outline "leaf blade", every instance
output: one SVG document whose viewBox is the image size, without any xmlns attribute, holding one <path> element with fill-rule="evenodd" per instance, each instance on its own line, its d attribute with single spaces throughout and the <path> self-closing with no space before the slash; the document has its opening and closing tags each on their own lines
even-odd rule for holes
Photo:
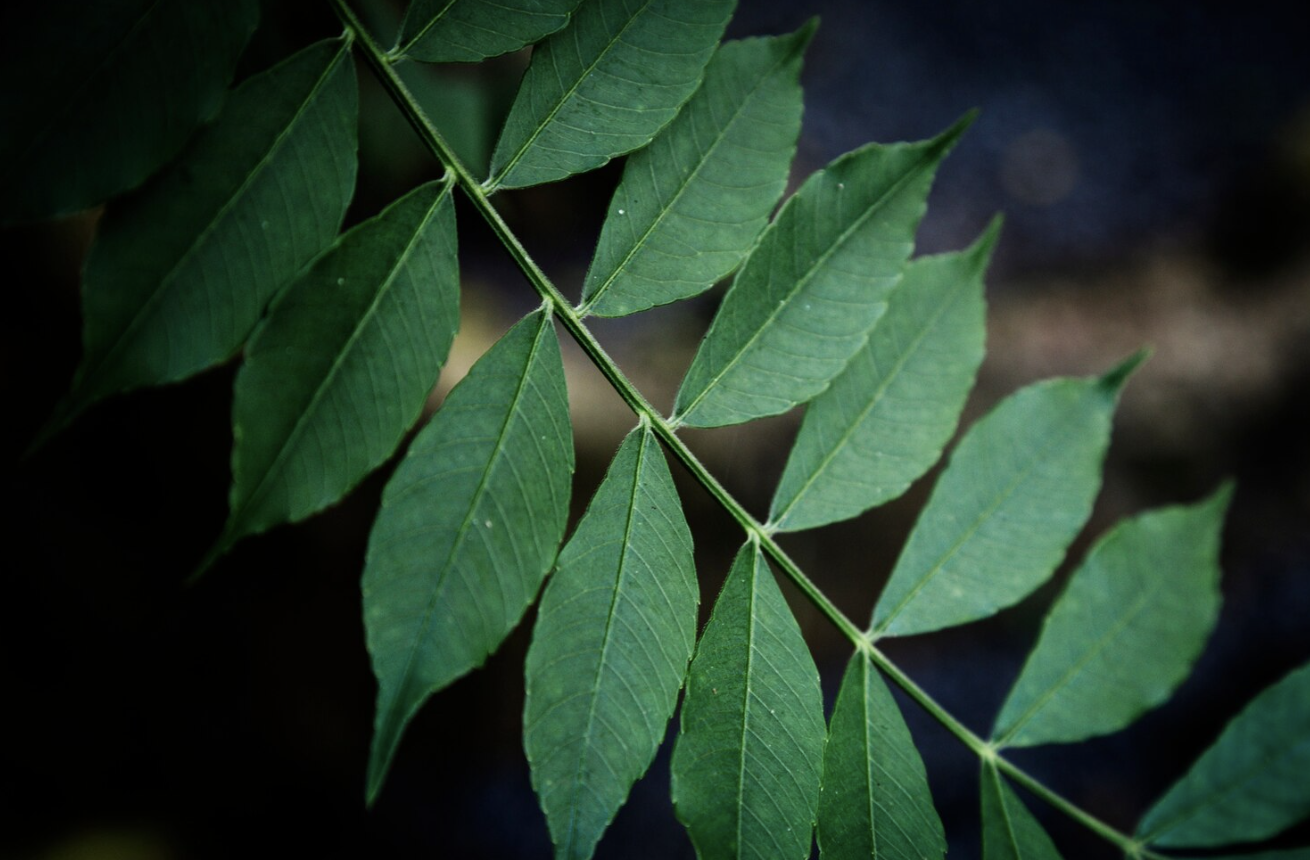
<svg viewBox="0 0 1310 860">
<path fill-rule="evenodd" d="M 1186 676 L 1213 628 L 1219 609 L 1219 532 L 1232 488 L 1225 487 L 1196 506 L 1165 508 L 1122 522 L 1096 543 L 1048 614 L 1039 639 L 999 713 L 993 735 L 1003 745 L 1020 746 L 1077 741 L 1123 728 L 1148 709 L 1164 702 Z"/>
<path fill-rule="evenodd" d="M 477 62 L 525 47 L 564 27 L 579 0 L 434 0 L 415 0 L 408 6 L 397 47 L 391 54 L 426 62 Z"/>
<path fill-rule="evenodd" d="M 981 810 L 984 860 L 1060 860 L 1060 855 L 1049 836 L 1001 776 L 993 763 L 983 763 L 981 771 Z"/>
<path fill-rule="evenodd" d="M 808 858 L 820 784 L 825 731 L 818 675 L 797 625 L 758 548 L 748 543 L 739 553 L 703 634 L 688 676 L 679 733 L 671 766 L 675 810 L 701 857 Z"/>
<path fill-rule="evenodd" d="M 1136 831 L 1151 846 L 1201 848 L 1251 841 L 1273 836 L 1310 814 L 1310 785 L 1304 778 L 1310 767 L 1310 665 L 1302 665 L 1257 695 L 1225 728 L 1217 740 L 1145 815 Z"/>
<path fill-rule="evenodd" d="M 610 205 L 593 261 L 584 280 L 582 312 L 604 316 L 622 316 L 699 294 L 738 267 L 783 192 L 800 128 L 801 93 L 798 81 L 802 54 L 814 31 L 813 22 L 791 36 L 723 43 L 708 65 L 701 87 L 652 144 L 631 155 Z"/>
<path fill-rule="evenodd" d="M 999 233 L 998 219 L 970 250 L 910 262 L 875 332 L 828 389 L 813 400 L 809 406 L 771 504 L 770 521 L 779 531 L 796 531 L 846 519 L 899 496 L 934 463 L 954 431 L 983 355 L 985 335 L 982 278 Z"/>
<path fill-rule="evenodd" d="M 557 569 L 545 589 L 527 658 L 523 737 L 533 783 L 549 825 L 558 858 L 587 858 L 626 797 L 632 785 L 648 768 L 664 736 L 694 647 L 698 597 L 691 538 L 667 465 L 649 428 L 641 425 L 625 439 L 580 524 L 561 553 Z"/>
<path fill-rule="evenodd" d="M 939 860 L 947 853 L 944 830 L 935 809 L 922 761 L 893 697 L 867 657 L 857 652 L 848 663 L 831 719 L 824 755 L 823 789 L 818 810 L 817 835 L 822 858 L 877 857 L 892 860 Z"/>
<path fill-rule="evenodd" d="M 1110 422 L 1121 384 L 1141 357 L 1136 357 L 1100 379 L 1055 379 L 1031 385 L 1010 396 L 966 433 L 938 481 L 901 554 L 873 615 L 873 631 L 879 635 L 904 635 L 926 632 L 983 618 L 1022 599 L 1051 575 L 1069 543 L 1084 525 L 1100 483 L 1101 465 L 1109 440 Z"/>
<path fill-rule="evenodd" d="M 679 389 L 674 410 L 674 422 L 697 427 L 723 426 L 783 412 L 821 392 L 865 343 L 908 259 L 936 169 L 972 119 L 967 117 L 935 139 L 911 144 L 869 145 L 842 156 L 809 178 L 768 227 L 733 282 Z"/>
<path fill-rule="evenodd" d="M 673 116 L 695 89 L 732 12 L 736 0 L 584 0 L 567 27 L 538 45 L 493 152 L 489 189 L 516 188 L 549 182 L 601 166 L 613 157 L 646 145 Z M 669 44 L 679 47 L 676 53 L 668 51 Z"/>
<path fill-rule="evenodd" d="M 370 802 L 377 794 L 406 724 L 428 696 L 480 664 L 499 646 L 530 604 L 555 556 L 566 522 L 573 453 L 562 363 L 550 316 L 540 310 L 519 322 L 476 363 L 413 443 L 385 489 L 382 505 L 370 537 L 363 578 L 365 630 L 379 689 L 367 790 Z"/>
</svg>

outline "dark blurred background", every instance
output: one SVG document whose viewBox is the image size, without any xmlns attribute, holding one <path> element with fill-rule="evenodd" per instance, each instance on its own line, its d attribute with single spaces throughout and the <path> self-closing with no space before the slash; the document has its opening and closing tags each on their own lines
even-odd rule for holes
<svg viewBox="0 0 1310 860">
<path fill-rule="evenodd" d="M 1000 210 L 1007 224 L 989 281 L 989 353 L 965 418 L 970 422 L 1012 389 L 1045 376 L 1099 372 L 1145 343 L 1155 350 L 1124 396 L 1100 501 L 1072 559 L 1116 519 L 1154 505 L 1197 499 L 1229 475 L 1239 481 L 1223 544 L 1225 605 L 1211 644 L 1174 699 L 1123 733 L 1084 744 L 1016 752 L 1016 761 L 1106 821 L 1125 830 L 1252 695 L 1310 656 L 1310 58 L 1294 3 L 1082 3 L 743 0 L 729 35 L 778 34 L 823 17 L 803 74 L 808 106 L 793 182 L 864 141 L 927 138 L 973 106 L 983 113 L 939 174 L 919 250 L 961 248 Z M 410 728 L 386 788 L 372 812 L 361 801 L 375 690 L 364 645 L 357 584 L 369 527 L 390 464 L 323 516 L 243 542 L 194 589 L 180 585 L 223 525 L 228 477 L 231 364 L 180 385 L 119 397 L 96 408 L 30 460 L 19 456 L 66 387 L 79 358 L 78 274 L 98 213 L 0 232 L 10 294 L 0 340 L 7 556 L 0 641 L 7 740 L 0 755 L 0 857 L 95 860 L 285 856 L 547 858 L 550 846 L 521 751 L 522 664 L 532 613 L 486 666 L 433 698 Z M 887 643 L 891 656 L 976 731 L 987 731 L 1066 571 L 1022 605 L 967 628 Z M 855 521 L 784 541 L 801 565 L 856 620 L 866 618 L 933 476 L 899 500 Z M 505 214 L 563 290 L 575 296 L 621 163 L 562 184 L 503 195 Z M 465 322 L 432 406 L 491 341 L 537 300 L 471 210 L 460 210 Z M 484 158 L 526 58 L 520 54 L 472 68 L 406 69 L 431 114 L 472 163 Z M 723 288 L 699 300 L 595 328 L 653 402 L 666 408 Z M 361 175 L 351 219 L 359 220 L 437 171 L 362 65 Z M 799 415 L 687 436 L 732 491 L 762 515 Z M 979 857 L 975 759 L 906 701 L 954 857 Z M 574 514 L 580 513 L 632 417 L 575 350 L 566 350 L 578 451 Z M 601 844 L 598 858 L 691 858 L 667 797 L 667 745 Z M 323 3 L 271 2 L 237 75 L 244 76 L 339 28 Z M 702 491 L 679 475 L 702 574 L 702 612 L 707 612 L 741 536 Z M 792 600 L 831 700 L 849 649 L 805 603 Z M 1110 858 L 1111 847 L 1033 802 L 1066 858 Z M 356 4 L 388 35 L 399 13 L 384 2 Z M 1305 826 L 1282 844 L 1310 843 Z"/>
</svg>

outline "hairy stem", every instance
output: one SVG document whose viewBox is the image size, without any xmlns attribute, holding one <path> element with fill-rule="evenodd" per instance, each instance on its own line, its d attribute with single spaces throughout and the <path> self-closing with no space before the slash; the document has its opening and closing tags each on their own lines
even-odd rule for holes
<svg viewBox="0 0 1310 860">
<path fill-rule="evenodd" d="M 535 262 L 492 204 L 489 194 L 448 145 L 394 69 L 386 52 L 371 36 L 344 0 L 329 0 L 385 89 L 429 150 L 444 165 L 514 259 L 530 283 L 556 317 L 640 420 L 646 421 L 665 447 L 741 526 L 750 540 L 755 540 L 806 598 L 860 651 L 961 742 L 981 758 L 995 762 L 998 769 L 1032 793 L 1125 852 L 1129 858 L 1163 858 L 1115 828 L 1107 825 L 998 754 L 995 748 L 966 727 L 873 645 L 868 635 L 837 608 L 775 541 L 770 530 L 756 519 L 712 475 L 676 433 L 675 424 L 656 410 L 624 375 L 582 321 L 581 317 Z"/>
</svg>

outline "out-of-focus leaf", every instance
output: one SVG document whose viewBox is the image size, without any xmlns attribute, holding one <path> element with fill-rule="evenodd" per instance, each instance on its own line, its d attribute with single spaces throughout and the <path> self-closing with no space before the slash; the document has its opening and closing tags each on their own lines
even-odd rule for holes
<svg viewBox="0 0 1310 860">
<path fill-rule="evenodd" d="M 522 48 L 565 26 L 571 13 L 581 0 L 412 0 L 403 23 L 398 46 L 393 53 L 426 62 L 476 62 Z"/>
<path fill-rule="evenodd" d="M 561 552 L 558 567 L 545 589 L 526 663 L 526 700 L 524 710 L 524 745 L 532 771 L 532 781 L 547 819 L 558 858 L 588 858 L 634 783 L 649 766 L 665 734 L 695 643 L 698 597 L 691 538 L 669 471 L 654 435 L 643 425 L 628 435 L 572 538 Z"/>
<path fill-rule="evenodd" d="M 735 269 L 749 250 L 783 192 L 800 128 L 802 97 L 798 80 L 803 52 L 815 29 L 812 23 L 791 36 L 724 43 L 708 65 L 702 85 L 669 126 L 650 145 L 631 156 L 610 206 L 592 265 L 583 283 L 583 310 L 601 316 L 621 316 L 698 294 Z"/>
<path fill-rule="evenodd" d="M 1119 524 L 1096 544 L 1049 612 L 1040 637 L 1002 709 L 992 736 L 1002 745 L 1017 746 L 1076 741 L 1122 729 L 1147 710 L 1164 702 L 1188 673 L 1211 632 L 1219 611 L 1219 536 L 1231 490 L 1227 486 L 1206 501 L 1190 507 L 1174 507 L 1148 513 Z"/>
<path fill-rule="evenodd" d="M 679 423 L 698 427 L 723 426 L 783 412 L 821 392 L 865 343 L 884 310 L 912 249 L 914 237 L 936 169 L 972 119 L 968 117 L 935 139 L 911 144 L 871 144 L 843 156 L 810 177 L 769 226 L 735 278 L 678 392 L 674 417 Z"/>
<path fill-rule="evenodd" d="M 490 188 L 516 188 L 550 182 L 599 167 L 613 157 L 643 147 L 666 125 L 696 88 L 735 5 L 735 0 L 584 0 L 566 27 L 537 46 L 492 157 Z"/>
<path fill-rule="evenodd" d="M 813 825 L 820 787 L 825 730 L 818 674 L 794 619 L 757 546 L 748 543 L 738 555 L 701 638 L 689 672 L 679 735 L 672 758 L 672 795 L 678 817 L 687 828 L 700 858 L 761 858 L 802 860 L 810 855 Z"/>
<path fill-rule="evenodd" d="M 993 764 L 984 763 L 981 772 L 981 811 L 984 860 L 1060 860 L 1060 856 L 1049 836 L 1007 784 Z"/>
<path fill-rule="evenodd" d="M 999 233 L 999 218 L 968 251 L 919 259 L 906 266 L 902 282 L 895 290 L 874 335 L 826 390 L 810 403 L 772 503 L 770 519 L 781 531 L 796 531 L 846 519 L 899 496 L 936 461 L 956 426 L 983 355 L 985 338 L 983 276 Z"/>
<path fill-rule="evenodd" d="M 364 622 L 379 693 L 366 793 L 371 801 L 378 793 L 405 726 L 427 697 L 483 662 L 517 624 L 554 561 L 567 519 L 573 458 L 570 420 L 561 359 L 550 316 L 540 311 L 522 320 L 482 357 L 447 398 L 441 410 L 418 435 L 387 486 L 370 538 L 363 579 Z"/>
</svg>

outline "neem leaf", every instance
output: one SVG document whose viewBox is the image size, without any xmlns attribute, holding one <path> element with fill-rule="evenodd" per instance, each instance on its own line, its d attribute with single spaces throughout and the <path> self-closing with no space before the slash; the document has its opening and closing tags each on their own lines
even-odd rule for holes
<svg viewBox="0 0 1310 860">
<path fill-rule="evenodd" d="M 707 66 L 703 83 L 689 102 L 651 144 L 628 158 L 621 182 L 611 202 L 594 259 L 584 281 L 582 311 L 602 316 L 620 316 L 699 294 L 736 268 L 749 250 L 783 192 L 800 128 L 802 97 L 798 80 L 803 52 L 816 27 L 813 22 L 791 36 L 724 43 Z"/>
<path fill-rule="evenodd" d="M 857 652 L 848 664 L 831 719 L 824 759 L 823 785 L 818 814 L 817 836 L 822 858 L 884 858 L 888 860 L 940 860 L 947 851 L 942 825 L 933 804 L 923 764 L 897 705 L 877 671 L 865 656 Z"/>
<path fill-rule="evenodd" d="M 700 641 L 689 672 L 681 719 L 681 730 L 672 757 L 672 795 L 678 817 L 685 824 L 701 860 L 721 857 L 802 860 L 810 855 L 814 817 L 819 797 L 825 729 L 818 673 L 796 623 L 756 544 L 748 544 L 739 552 Z"/>
<path fill-rule="evenodd" d="M 233 411 L 233 480 L 229 520 L 219 547 L 279 523 L 301 519 L 336 501 L 391 453 L 418 416 L 444 362 L 459 323 L 459 287 L 454 210 L 448 186 L 436 181 L 417 188 L 374 218 L 353 228 L 282 294 L 252 338 L 236 380 Z"/>
<path fill-rule="evenodd" d="M 94 402 L 119 391 L 180 380 L 229 357 L 247 337 L 272 297 L 336 238 L 353 189 L 356 169 L 356 83 L 347 40 L 319 41 L 267 71 L 250 78 L 232 92 L 217 121 L 198 134 L 178 161 L 139 190 L 109 206 L 87 260 L 84 282 L 84 355 L 69 395 L 50 424 L 54 430 Z"/>
<path fill-rule="evenodd" d="M 981 772 L 981 811 L 984 860 L 1060 860 L 1060 856 L 1049 836 L 1001 776 L 993 764 L 984 762 Z"/>
<path fill-rule="evenodd" d="M 733 282 L 678 392 L 673 420 L 689 426 L 706 427 L 739 423 L 785 411 L 822 391 L 862 346 L 884 310 L 912 249 L 914 237 L 936 169 L 972 119 L 966 118 L 935 139 L 912 144 L 868 145 L 843 156 L 809 178 L 768 227 Z"/>
<path fill-rule="evenodd" d="M 796 531 L 846 519 L 899 496 L 936 461 L 956 426 L 985 348 L 983 276 L 999 233 L 999 218 L 972 248 L 962 252 L 924 258 L 909 263 L 874 334 L 827 389 L 810 403 L 771 506 L 770 521 L 781 531 Z"/>
<path fill-rule="evenodd" d="M 1046 617 L 1042 633 L 1001 711 L 993 735 L 1001 745 L 1019 746 L 1076 741 L 1122 729 L 1148 709 L 1163 703 L 1186 676 L 1212 630 L 1220 606 L 1218 553 L 1220 531 L 1232 488 L 1226 486 L 1210 498 L 1191 507 L 1171 507 L 1147 513 L 1117 525 L 1094 546 Z"/>
<path fill-rule="evenodd" d="M 735 0 L 584 0 L 567 26 L 537 46 L 492 156 L 490 188 L 516 188 L 559 180 L 603 165 L 613 157 L 644 146 L 666 125 L 696 88 L 735 6 Z"/>
<path fill-rule="evenodd" d="M 1200 756 L 1189 771 L 1147 812 L 1137 830 L 1139 837 L 1152 846 L 1201 848 L 1253 841 L 1273 836 L 1310 814 L 1310 671 L 1310 664 L 1296 669 L 1258 695 L 1226 727 L 1216 742 Z"/>
<path fill-rule="evenodd" d="M 653 434 L 643 424 L 625 439 L 576 531 L 563 550 L 542 598 L 526 663 L 526 700 L 524 708 L 524 743 L 534 782 L 559 858 L 588 858 L 634 783 L 649 766 L 663 738 L 695 644 L 698 596 L 690 533 L 664 457 Z"/>
<path fill-rule="evenodd" d="M 1028 595 L 1051 575 L 1088 516 L 1100 483 L 1102 462 L 1109 440 L 1111 419 L 1121 385 L 1142 357 L 1138 356 L 1101 378 L 1048 380 L 1023 389 L 1007 398 L 967 433 L 954 452 L 906 544 L 873 614 L 873 632 L 884 636 L 926 632 L 986 617 Z"/>
<path fill-rule="evenodd" d="M 395 54 L 426 62 L 476 62 L 522 48 L 565 26 L 571 13 L 581 0 L 414 0 L 408 8 Z"/>
<path fill-rule="evenodd" d="M 554 561 L 567 519 L 573 458 L 570 421 L 561 358 L 550 315 L 539 310 L 518 323 L 478 361 L 415 440 L 387 486 L 370 538 L 363 578 L 364 622 L 379 691 L 367 791 L 370 801 L 376 796 L 406 725 L 427 697 L 482 663 L 517 624 Z"/>
<path fill-rule="evenodd" d="M 9 9 L 0 47 L 11 72 L 22 74 L 0 92 L 0 221 L 25 221 L 75 212 L 136 186 L 180 151 L 197 125 L 219 109 L 240 53 L 256 25 L 259 9 L 256 1 L 197 2 L 193 0 L 45 0 L 38 4 L 16 4 Z"/>
</svg>

